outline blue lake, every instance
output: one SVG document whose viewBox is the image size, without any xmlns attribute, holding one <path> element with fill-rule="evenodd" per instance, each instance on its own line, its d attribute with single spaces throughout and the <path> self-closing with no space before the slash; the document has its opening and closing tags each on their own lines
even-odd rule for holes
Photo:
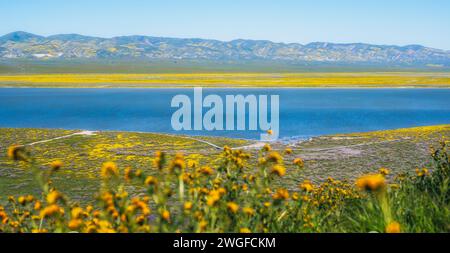
<svg viewBox="0 0 450 253">
<path fill-rule="evenodd" d="M 222 97 L 226 95 L 280 95 L 280 138 L 303 138 L 327 134 L 358 132 L 450 123 L 450 89 L 286 89 L 225 89 L 203 89 L 204 96 L 211 94 L 216 94 Z M 188 131 L 178 132 L 173 130 L 171 124 L 172 113 L 178 109 L 170 106 L 172 97 L 178 94 L 185 94 L 192 97 L 193 89 L 74 89 L 30 88 L 0 88 L 0 127 L 61 128 L 70 129 L 139 131 L 222 136 L 253 139 L 259 138 L 260 131 Z"/>
</svg>

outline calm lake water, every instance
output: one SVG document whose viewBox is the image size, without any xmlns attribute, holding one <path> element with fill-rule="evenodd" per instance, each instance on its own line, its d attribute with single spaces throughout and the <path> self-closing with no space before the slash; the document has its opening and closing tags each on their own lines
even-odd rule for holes
<svg viewBox="0 0 450 253">
<path fill-rule="evenodd" d="M 280 138 L 303 138 L 327 134 L 357 132 L 450 123 L 450 89 L 203 89 L 204 96 L 211 94 L 216 94 L 221 96 L 242 94 L 269 95 L 280 95 Z M 175 132 L 171 126 L 171 115 L 177 109 L 170 106 L 172 97 L 178 94 L 185 94 L 192 97 L 193 89 L 78 89 L 2 88 L 0 92 L 0 127 L 60 128 L 69 129 L 138 131 L 151 132 L 179 133 L 197 135 L 211 135 L 254 139 L 259 138 L 260 131 L 195 131 Z"/>
</svg>

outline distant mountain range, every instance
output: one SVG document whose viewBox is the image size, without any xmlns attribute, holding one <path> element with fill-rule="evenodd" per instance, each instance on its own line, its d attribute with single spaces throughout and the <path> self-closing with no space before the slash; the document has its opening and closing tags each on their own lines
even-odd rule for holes
<svg viewBox="0 0 450 253">
<path fill-rule="evenodd" d="M 315 42 L 304 45 L 296 43 L 277 43 L 265 40 L 247 40 L 241 39 L 229 41 L 224 41 L 204 39 L 188 39 L 142 36 L 124 36 L 109 38 L 90 37 L 77 34 L 60 34 L 46 37 L 20 31 L 7 34 L 0 38 L 0 59 L 136 59 L 169 60 L 208 60 L 229 61 L 252 60 L 281 61 L 296 63 L 312 62 L 319 63 L 345 63 L 358 64 L 362 63 L 396 65 L 411 65 L 450 66 L 450 51 L 430 48 L 419 45 L 398 46 L 390 45 L 377 45 L 358 43 L 341 44 L 322 42 Z"/>
</svg>

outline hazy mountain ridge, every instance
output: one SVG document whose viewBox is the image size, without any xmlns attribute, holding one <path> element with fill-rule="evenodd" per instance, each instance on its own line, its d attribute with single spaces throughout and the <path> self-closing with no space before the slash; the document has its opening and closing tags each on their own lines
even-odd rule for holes
<svg viewBox="0 0 450 253">
<path fill-rule="evenodd" d="M 29 58 L 42 59 L 56 58 L 65 59 L 83 58 L 88 59 L 134 59 L 132 58 L 174 60 L 185 59 L 208 60 L 267 60 L 297 62 L 356 63 L 366 63 L 412 65 L 418 64 L 425 65 L 450 65 L 450 51 L 430 48 L 419 45 L 398 46 L 384 45 L 376 45 L 360 43 L 341 44 L 322 42 L 315 42 L 304 45 L 296 43 L 277 43 L 265 40 L 247 40 L 239 39 L 226 42 L 217 40 L 201 39 L 188 39 L 142 36 L 122 36 L 110 38 L 104 38 L 85 36 L 77 34 L 62 34 L 45 37 L 24 32 L 14 32 L 0 37 L 0 58 L 5 59 Z"/>
</svg>

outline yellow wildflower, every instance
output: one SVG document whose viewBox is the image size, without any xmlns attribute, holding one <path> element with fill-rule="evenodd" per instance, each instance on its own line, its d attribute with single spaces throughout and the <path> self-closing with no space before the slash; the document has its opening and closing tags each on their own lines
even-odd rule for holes
<svg viewBox="0 0 450 253">
<path fill-rule="evenodd" d="M 124 171 L 124 178 L 126 181 L 130 181 L 132 179 L 133 175 L 131 167 L 126 167 Z"/>
<path fill-rule="evenodd" d="M 395 221 L 391 222 L 386 226 L 386 233 L 400 233 L 401 231 L 401 227 L 399 223 Z"/>
<path fill-rule="evenodd" d="M 306 180 L 304 180 L 299 186 L 299 188 L 307 192 L 311 192 L 314 188 L 314 185 L 310 182 L 312 181 Z"/>
<path fill-rule="evenodd" d="M 40 214 L 41 218 L 49 217 L 61 212 L 62 212 L 62 210 L 58 205 L 54 204 L 49 206 L 48 206 L 41 210 Z"/>
<path fill-rule="evenodd" d="M 266 163 L 266 159 L 264 157 L 260 157 L 259 159 L 258 157 L 258 164 L 262 165 Z"/>
<path fill-rule="evenodd" d="M 31 232 L 34 233 L 48 233 L 48 230 L 46 229 L 32 229 Z"/>
<path fill-rule="evenodd" d="M 26 200 L 25 196 L 22 196 L 18 197 L 18 203 L 22 205 L 25 205 L 26 204 Z"/>
<path fill-rule="evenodd" d="M 162 219 L 168 222 L 169 220 L 170 222 L 170 212 L 168 210 L 164 210 L 161 215 Z"/>
<path fill-rule="evenodd" d="M 384 176 L 380 174 L 374 174 L 372 175 L 366 175 L 361 177 L 357 179 L 356 184 L 358 188 L 362 190 L 373 191 L 377 191 L 383 189 L 386 185 Z"/>
<path fill-rule="evenodd" d="M 201 220 L 199 223 L 199 227 L 201 232 L 205 231 L 208 224 L 208 222 L 204 220 Z"/>
<path fill-rule="evenodd" d="M 299 167 L 299 168 L 303 168 L 304 166 L 304 161 L 300 158 L 296 158 L 293 160 L 293 164 Z"/>
<path fill-rule="evenodd" d="M 13 160 L 18 161 L 27 161 L 27 155 L 24 147 L 19 145 L 13 145 L 8 148 L 7 153 L 8 157 Z"/>
<path fill-rule="evenodd" d="M 427 168 L 418 169 L 418 167 L 415 171 L 418 177 L 424 177 L 430 174 L 429 173 L 429 172 Z"/>
<path fill-rule="evenodd" d="M 156 167 L 160 170 L 162 170 L 164 164 L 165 158 L 165 153 L 160 151 L 157 151 L 155 154 L 155 160 L 153 162 L 155 166 Z"/>
<path fill-rule="evenodd" d="M 196 168 L 198 166 L 198 162 L 193 160 L 189 160 L 188 163 L 188 167 L 192 168 Z"/>
<path fill-rule="evenodd" d="M 36 210 L 36 211 L 41 209 L 42 205 L 40 201 L 36 201 L 34 205 L 34 210 Z"/>
<path fill-rule="evenodd" d="M 72 219 L 76 219 L 80 218 L 81 214 L 83 214 L 83 209 L 79 207 L 74 207 L 71 211 L 71 217 Z"/>
<path fill-rule="evenodd" d="M 55 204 L 58 200 L 62 198 L 62 195 L 57 191 L 55 190 L 47 194 L 46 201 L 47 199 L 47 203 L 51 205 L 51 204 Z"/>
<path fill-rule="evenodd" d="M 385 176 L 389 174 L 389 170 L 386 168 L 380 168 L 379 171 L 380 174 Z"/>
<path fill-rule="evenodd" d="M 251 233 L 251 231 L 247 228 L 241 228 L 240 231 L 240 233 Z"/>
<path fill-rule="evenodd" d="M 32 195 L 27 195 L 26 197 L 26 201 L 29 202 L 35 201 L 34 200 L 34 196 Z"/>
<path fill-rule="evenodd" d="M 277 163 L 281 163 L 282 161 L 282 157 L 279 153 L 274 151 L 274 152 L 269 153 L 267 157 L 267 161 Z"/>
<path fill-rule="evenodd" d="M 113 162 L 107 162 L 105 163 L 104 163 L 101 169 L 101 177 L 105 179 L 112 177 L 118 177 L 119 173 L 118 169 L 115 163 Z"/>
<path fill-rule="evenodd" d="M 188 202 L 190 201 L 184 203 L 184 209 L 187 210 L 191 210 L 193 206 L 192 202 Z"/>
<path fill-rule="evenodd" d="M 186 167 L 185 161 L 184 160 L 184 156 L 180 153 L 178 153 L 172 161 L 169 168 L 172 172 L 174 171 L 177 173 L 184 171 L 184 170 Z"/>
<path fill-rule="evenodd" d="M 275 174 L 281 177 L 285 175 L 286 173 L 286 168 L 284 166 L 280 165 L 274 165 L 272 168 L 271 173 L 274 174 Z"/>
<path fill-rule="evenodd" d="M 253 208 L 249 207 L 245 207 L 242 209 L 243 213 L 244 213 L 250 216 L 254 215 L 255 212 Z"/>
<path fill-rule="evenodd" d="M 51 166 L 52 171 L 57 171 L 63 166 L 63 162 L 59 160 L 55 160 L 57 161 L 54 161 L 50 163 L 50 168 Z"/>
<path fill-rule="evenodd" d="M 208 166 L 205 166 L 201 168 L 199 172 L 202 174 L 207 175 L 211 175 L 213 174 L 213 170 L 212 168 Z"/>
<path fill-rule="evenodd" d="M 80 219 L 73 219 L 69 221 L 68 225 L 69 229 L 73 230 L 77 230 L 81 225 L 82 224 L 82 220 Z"/>
<path fill-rule="evenodd" d="M 158 182 L 157 178 L 156 178 L 152 176 L 148 176 L 145 180 L 145 183 L 147 186 L 156 185 L 158 184 Z"/>
<path fill-rule="evenodd" d="M 262 150 L 267 152 L 271 150 L 271 146 L 268 144 L 266 144 L 264 145 Z"/>
<path fill-rule="evenodd" d="M 212 206 L 216 204 L 219 201 L 221 193 L 217 190 L 213 190 L 209 192 L 207 199 L 207 204 L 208 206 Z"/>
<path fill-rule="evenodd" d="M 281 199 L 285 200 L 289 198 L 289 194 L 288 190 L 287 190 L 283 188 L 278 188 L 280 189 L 277 189 L 276 193 L 273 194 L 272 198 L 276 200 L 283 200 Z"/>
<path fill-rule="evenodd" d="M 239 207 L 239 205 L 233 202 L 228 202 L 227 204 L 227 208 L 230 212 L 235 213 L 238 211 Z"/>
</svg>

